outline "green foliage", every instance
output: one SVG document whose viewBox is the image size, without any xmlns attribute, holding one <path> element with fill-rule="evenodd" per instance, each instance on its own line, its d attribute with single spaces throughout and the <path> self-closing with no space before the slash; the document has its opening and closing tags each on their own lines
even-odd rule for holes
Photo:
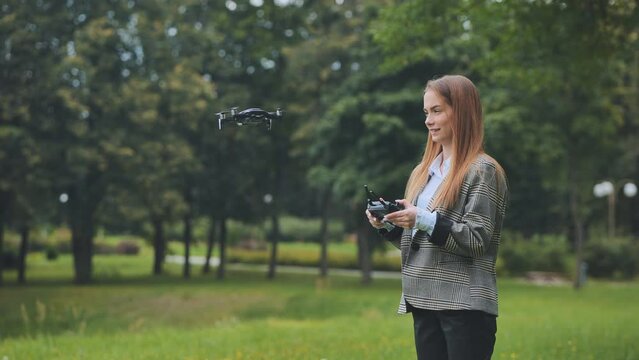
<svg viewBox="0 0 639 360">
<path fill-rule="evenodd" d="M 123 240 L 114 245 L 107 242 L 97 241 L 94 246 L 94 254 L 99 255 L 138 255 L 140 251 L 140 246 L 136 242 L 129 240 Z"/>
<path fill-rule="evenodd" d="M 57 259 L 59 255 L 59 251 L 54 247 L 50 246 L 45 249 L 45 256 L 47 260 L 52 261 Z"/>
<path fill-rule="evenodd" d="M 231 244 L 236 244 L 244 240 L 262 240 L 266 239 L 266 232 L 262 226 L 253 225 L 237 221 L 230 220 L 227 224 L 227 241 Z"/>
<path fill-rule="evenodd" d="M 585 246 L 585 253 L 584 260 L 587 264 L 587 271 L 590 276 L 601 278 L 624 279 L 631 279 L 635 277 L 639 274 L 639 244 L 636 239 L 627 238 L 622 238 L 606 239 L 602 238 L 590 240 Z"/>
<path fill-rule="evenodd" d="M 379 19 L 370 27 L 375 40 L 381 45 L 384 52 L 384 62 L 382 67 L 385 71 L 394 73 L 423 62 L 438 63 L 452 62 L 463 68 L 467 68 L 477 55 L 481 55 L 485 41 L 473 31 L 473 22 L 475 18 L 475 13 L 471 8 L 476 5 L 463 1 L 427 1 L 412 0 L 401 2 L 393 6 L 385 7 L 381 12 Z M 424 77 L 429 74 L 419 74 Z M 424 83 L 429 78 L 423 78 Z"/>
<path fill-rule="evenodd" d="M 444 66 L 443 73 L 462 73 L 470 77 L 480 88 L 486 116 L 486 148 L 503 165 L 510 180 L 512 198 L 506 225 L 530 235 L 537 232 L 548 233 L 564 231 L 571 219 L 580 223 L 591 214 L 592 185 L 601 177 L 637 177 L 636 152 L 630 144 L 635 142 L 628 129 L 636 130 L 636 99 L 638 74 L 631 64 L 636 64 L 637 28 L 637 4 L 633 1 L 604 2 L 592 1 L 568 2 L 560 1 L 494 2 L 442 1 L 405 1 L 384 9 L 372 28 L 375 40 L 380 44 L 385 55 L 383 66 L 389 73 L 401 73 L 423 63 Z M 569 218 L 565 201 L 570 196 L 578 202 Z M 428 78 L 443 71 L 431 70 L 422 75 Z M 629 100 L 627 93 L 634 93 L 635 99 Z"/>
<path fill-rule="evenodd" d="M 515 233 L 507 232 L 502 236 L 499 252 L 500 261 L 499 268 L 499 275 L 520 276 L 529 271 L 539 271 L 554 272 L 566 274 L 568 270 L 567 265 L 569 257 L 569 248 L 567 240 L 562 236 L 542 236 L 536 235 L 529 239 L 526 239 Z"/>
<path fill-rule="evenodd" d="M 280 216 L 280 235 L 279 240 L 286 242 L 318 242 L 320 226 L 320 219 L 314 218 L 304 218 L 288 215 Z M 270 221 L 265 221 L 262 223 L 252 223 L 233 220 L 227 221 L 227 241 L 231 244 L 238 244 L 244 241 L 251 240 L 261 242 L 268 241 L 272 225 Z M 342 242 L 344 235 L 344 230 L 342 221 L 336 220 L 330 220 L 328 226 L 328 237 L 330 242 Z M 208 227 L 208 222 L 201 221 L 196 229 L 195 234 L 197 239 L 202 240 L 206 239 L 206 231 Z M 168 238 L 178 240 L 181 228 L 179 224 L 170 228 Z"/>
<path fill-rule="evenodd" d="M 321 219 L 315 218 L 308 219 L 291 216 L 282 216 L 280 219 L 280 228 L 281 240 L 285 241 L 306 242 L 319 242 Z M 343 240 L 344 234 L 343 222 L 338 220 L 329 220 L 328 225 L 328 235 L 329 242 L 340 242 Z M 266 221 L 264 229 L 267 235 L 271 230 L 271 223 Z"/>
<path fill-rule="evenodd" d="M 68 254 L 72 252 L 70 228 L 60 227 L 52 230 L 45 228 L 32 230 L 29 235 L 28 252 L 52 252 L 63 254 Z M 20 240 L 18 234 L 12 232 L 8 232 L 8 245 L 13 248 L 18 249 Z"/>
</svg>

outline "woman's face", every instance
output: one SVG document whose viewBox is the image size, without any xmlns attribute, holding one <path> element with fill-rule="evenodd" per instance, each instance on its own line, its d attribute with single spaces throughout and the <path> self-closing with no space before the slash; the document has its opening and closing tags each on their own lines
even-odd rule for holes
<svg viewBox="0 0 639 360">
<path fill-rule="evenodd" d="M 424 112 L 426 116 L 425 124 L 428 129 L 431 136 L 432 140 L 444 146 L 448 146 L 452 144 L 452 121 L 453 114 L 452 107 L 436 92 L 428 88 L 424 95 Z"/>
</svg>

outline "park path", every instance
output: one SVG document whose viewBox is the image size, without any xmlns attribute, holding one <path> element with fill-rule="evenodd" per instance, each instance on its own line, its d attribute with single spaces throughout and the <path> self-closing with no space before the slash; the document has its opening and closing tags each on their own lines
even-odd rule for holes
<svg viewBox="0 0 639 360">
<path fill-rule="evenodd" d="M 278 273 L 309 274 L 319 274 L 319 267 L 312 267 L 285 265 L 278 265 L 276 269 Z M 264 272 L 268 271 L 268 265 L 258 264 L 230 263 L 226 265 L 227 269 L 234 270 Z M 328 273 L 331 275 L 358 277 L 362 276 L 361 270 L 347 269 L 329 268 Z M 402 275 L 398 272 L 392 271 L 373 271 L 371 277 L 381 279 L 400 279 Z M 167 255 L 165 259 L 167 263 L 180 264 L 184 264 L 184 256 L 178 255 Z M 189 256 L 189 263 L 192 265 L 204 265 L 205 261 L 205 256 Z M 220 261 L 218 257 L 212 257 L 210 264 L 213 267 L 219 266 Z"/>
</svg>

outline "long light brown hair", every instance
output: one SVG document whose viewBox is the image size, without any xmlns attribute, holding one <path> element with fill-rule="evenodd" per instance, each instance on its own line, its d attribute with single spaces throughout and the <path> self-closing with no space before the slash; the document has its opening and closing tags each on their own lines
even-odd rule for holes
<svg viewBox="0 0 639 360">
<path fill-rule="evenodd" d="M 424 92 L 435 91 L 452 109 L 452 147 L 451 162 L 448 174 L 440 186 L 431 205 L 433 209 L 439 207 L 452 208 L 456 202 L 461 186 L 470 166 L 478 156 L 484 154 L 483 143 L 483 114 L 478 92 L 474 84 L 466 77 L 459 75 L 448 75 L 427 82 Z M 421 161 L 414 169 L 408 181 L 405 194 L 405 198 L 414 203 L 421 190 L 428 179 L 430 165 L 442 151 L 442 146 L 432 140 L 431 134 L 429 132 L 424 154 Z M 495 160 L 485 155 L 493 162 L 498 172 L 503 176 L 503 170 Z"/>
</svg>

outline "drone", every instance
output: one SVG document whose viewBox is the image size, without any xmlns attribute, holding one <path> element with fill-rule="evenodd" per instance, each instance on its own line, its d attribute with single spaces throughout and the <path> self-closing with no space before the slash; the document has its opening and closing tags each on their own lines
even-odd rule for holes
<svg viewBox="0 0 639 360">
<path fill-rule="evenodd" d="M 238 112 L 238 107 L 233 107 L 228 111 L 224 111 L 216 113 L 218 117 L 218 127 L 220 131 L 225 123 L 233 123 L 238 126 L 249 125 L 265 125 L 269 131 L 270 130 L 274 119 L 282 119 L 284 111 L 280 108 L 278 108 L 273 112 L 268 112 L 259 108 L 249 108 Z"/>
</svg>

